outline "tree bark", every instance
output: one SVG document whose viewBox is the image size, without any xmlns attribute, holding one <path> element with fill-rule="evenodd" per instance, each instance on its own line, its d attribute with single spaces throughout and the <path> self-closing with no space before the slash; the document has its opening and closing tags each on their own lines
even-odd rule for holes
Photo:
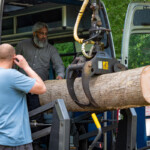
<svg viewBox="0 0 150 150">
<path fill-rule="evenodd" d="M 63 99 L 66 105 L 68 111 L 97 111 L 101 112 L 110 110 L 125 109 L 123 108 L 137 107 L 150 105 L 150 66 L 139 68 L 138 68 L 130 70 L 114 73 L 96 76 L 91 78 L 90 83 L 90 90 L 92 95 L 94 99 L 97 104 L 97 107 L 85 107 L 83 108 L 77 105 L 71 98 L 69 94 L 67 88 L 66 81 L 65 79 L 61 80 L 49 80 L 45 81 L 46 87 L 47 87 L 47 91 L 46 93 L 39 96 L 41 105 L 43 105 L 54 100 L 59 99 Z M 79 101 L 86 104 L 89 101 L 83 92 L 81 78 L 77 78 L 75 81 L 74 88 Z"/>
</svg>

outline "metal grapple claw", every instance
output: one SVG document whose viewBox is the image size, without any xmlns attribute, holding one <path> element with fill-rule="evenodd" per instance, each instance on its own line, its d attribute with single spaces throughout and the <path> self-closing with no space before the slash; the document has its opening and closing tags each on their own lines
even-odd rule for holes
<svg viewBox="0 0 150 150">
<path fill-rule="evenodd" d="M 89 100 L 89 102 L 92 106 L 97 107 L 98 106 L 95 101 L 91 94 L 89 86 L 89 84 L 92 74 L 93 76 L 92 69 L 92 61 L 87 61 L 84 66 L 83 68 L 82 75 L 82 83 L 83 89 L 85 93 L 85 94 Z"/>
</svg>

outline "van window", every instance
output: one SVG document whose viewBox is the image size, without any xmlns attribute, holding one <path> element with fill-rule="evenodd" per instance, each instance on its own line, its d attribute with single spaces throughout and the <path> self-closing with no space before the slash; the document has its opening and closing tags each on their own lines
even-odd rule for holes
<svg viewBox="0 0 150 150">
<path fill-rule="evenodd" d="M 128 67 L 129 69 L 134 68 L 141 67 L 146 65 L 150 65 L 150 34 L 133 34 L 130 36 L 129 51 L 129 55 L 128 53 L 129 61 Z"/>
</svg>

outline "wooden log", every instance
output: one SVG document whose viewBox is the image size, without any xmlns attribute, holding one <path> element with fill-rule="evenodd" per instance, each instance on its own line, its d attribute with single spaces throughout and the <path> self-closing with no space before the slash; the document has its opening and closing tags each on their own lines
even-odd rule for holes
<svg viewBox="0 0 150 150">
<path fill-rule="evenodd" d="M 64 99 L 64 101 L 69 112 L 70 111 L 97 111 L 101 112 L 109 110 L 114 110 L 128 108 L 133 107 L 137 107 L 150 105 L 150 66 L 146 66 L 148 67 L 143 67 L 129 70 L 120 72 L 102 75 L 96 76 L 91 79 L 90 83 L 90 87 L 91 93 L 97 104 L 97 107 L 87 107 L 83 108 L 77 105 L 71 98 L 69 94 L 67 89 L 66 80 L 51 80 L 45 81 L 46 87 L 47 87 L 47 91 L 46 93 L 39 96 L 41 105 L 43 105 L 54 100 L 59 99 Z M 88 103 L 88 100 L 83 91 L 82 87 L 81 78 L 77 78 L 75 81 L 75 85 L 74 86 L 75 92 L 79 100 L 83 103 Z"/>
</svg>

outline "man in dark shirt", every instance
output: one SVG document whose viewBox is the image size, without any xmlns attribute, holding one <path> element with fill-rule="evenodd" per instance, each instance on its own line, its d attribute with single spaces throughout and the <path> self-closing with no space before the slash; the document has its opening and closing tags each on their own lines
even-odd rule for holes
<svg viewBox="0 0 150 150">
<path fill-rule="evenodd" d="M 18 43 L 16 50 L 17 54 L 21 54 L 25 57 L 29 64 L 35 72 L 39 73 L 38 74 L 44 81 L 49 79 L 49 77 L 50 61 L 51 61 L 55 70 L 57 75 L 56 79 L 60 79 L 64 78 L 64 66 L 62 61 L 58 53 L 56 48 L 49 44 L 47 38 L 48 31 L 48 27 L 47 24 L 41 22 L 37 22 L 33 27 L 33 38 L 24 40 Z M 23 72 L 22 70 L 19 71 Z"/>
<path fill-rule="evenodd" d="M 16 53 L 19 54 L 23 55 L 32 69 L 40 76 L 43 80 L 44 81 L 49 79 L 50 61 L 52 62 L 54 68 L 57 75 L 56 79 L 63 79 L 65 74 L 64 71 L 64 66 L 62 61 L 57 51 L 57 49 L 48 43 L 47 34 L 48 36 L 48 25 L 45 23 L 41 22 L 37 22 L 33 27 L 33 38 L 22 40 L 24 41 L 19 42 L 17 46 L 16 47 Z M 32 110 L 40 106 L 38 95 L 34 95 L 28 94 L 27 97 L 29 110 Z M 21 69 L 19 67 L 19 71 L 25 74 L 25 72 Z"/>
<path fill-rule="evenodd" d="M 37 22 L 33 27 L 33 38 L 22 40 L 24 41 L 19 42 L 17 46 L 16 47 L 16 53 L 19 54 L 23 55 L 32 69 L 41 77 L 44 81 L 49 79 L 50 61 L 51 61 L 55 70 L 57 77 L 56 75 L 56 79 L 63 79 L 65 74 L 64 71 L 65 70 L 64 67 L 63 63 L 57 51 L 57 49 L 48 43 L 47 34 L 48 36 L 48 25 L 45 23 L 41 22 Z M 30 111 L 40 106 L 39 98 L 38 95 L 32 94 L 27 94 L 27 99 L 29 111 Z M 38 121 L 36 122 L 43 122 L 43 117 L 41 116 L 35 118 L 31 118 Z M 23 73 L 26 73 L 21 69 L 19 67 L 19 71 Z"/>
<path fill-rule="evenodd" d="M 50 61 L 52 62 L 54 68 L 57 75 L 56 79 L 63 79 L 65 74 L 64 73 L 64 66 L 62 61 L 57 51 L 57 49 L 48 43 L 47 35 L 48 33 L 48 25 L 45 23 L 41 22 L 37 22 L 33 27 L 33 38 L 22 40 L 24 41 L 19 42 L 17 46 L 16 47 L 16 53 L 19 54 L 23 55 L 29 64 L 32 69 L 41 77 L 44 81 L 49 79 Z M 30 95 L 29 93 L 28 98 L 29 100 L 31 96 L 32 101 L 28 100 L 31 103 L 29 104 L 28 102 L 29 110 L 30 110 L 34 109 L 40 106 L 39 102 L 38 97 L 37 95 Z M 19 67 L 19 71 L 23 73 L 26 73 L 21 69 Z"/>
</svg>

